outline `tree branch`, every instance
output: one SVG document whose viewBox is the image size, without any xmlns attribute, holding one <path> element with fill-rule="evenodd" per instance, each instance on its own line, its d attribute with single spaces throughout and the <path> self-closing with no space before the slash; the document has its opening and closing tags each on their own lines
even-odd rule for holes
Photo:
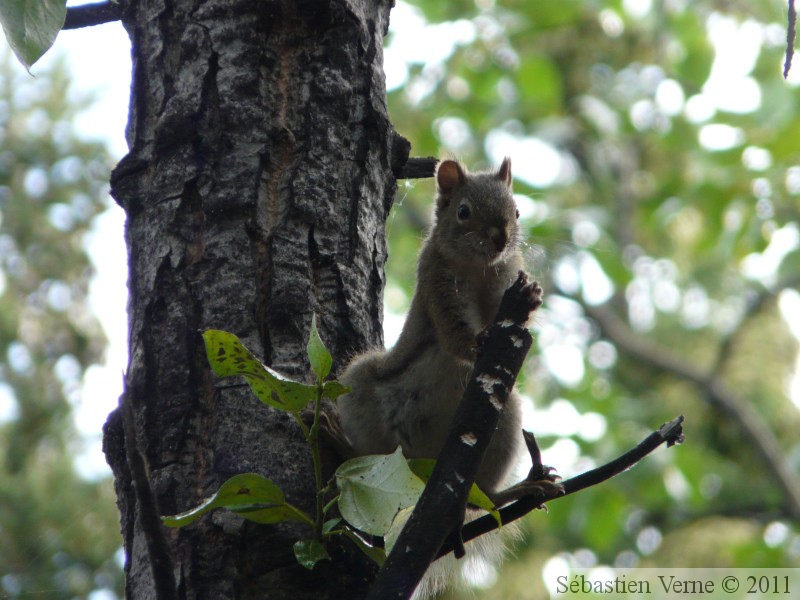
<svg viewBox="0 0 800 600">
<path fill-rule="evenodd" d="M 794 43 L 796 31 L 796 21 L 797 17 L 794 0 L 788 0 L 787 29 L 787 41 L 783 74 L 784 78 L 787 78 L 791 68 L 794 51 Z"/>
<path fill-rule="evenodd" d="M 140 451 L 136 429 L 134 411 L 130 389 L 126 378 L 120 404 L 122 413 L 126 455 L 132 478 L 132 482 L 138 506 L 138 516 L 147 546 L 156 600 L 172 600 L 177 599 L 173 566 L 168 545 L 164 535 L 164 528 L 159 517 L 160 513 L 150 481 L 146 459 Z"/>
<path fill-rule="evenodd" d="M 68 6 L 65 22 L 62 29 L 66 30 L 98 25 L 106 23 L 120 20 L 123 12 L 122 7 L 117 3 L 108 1 L 69 7 Z"/>
<path fill-rule="evenodd" d="M 691 363 L 653 342 L 635 334 L 608 306 L 584 306 L 587 315 L 596 321 L 603 333 L 623 352 L 634 360 L 691 382 L 702 392 L 705 399 L 737 423 L 783 491 L 785 499 L 786 512 L 794 519 L 800 519 L 800 481 L 786 460 L 774 435 L 761 416 L 748 401 L 737 394 L 713 373 L 707 373 Z"/>
<path fill-rule="evenodd" d="M 478 339 L 478 356 L 471 377 L 429 481 L 408 522 L 401 533 L 370 591 L 369 599 L 409 598 L 447 536 L 459 531 L 463 522 L 467 496 L 499 418 L 500 413 L 533 340 L 525 326 L 531 311 L 540 303 L 538 294 L 522 272 L 516 282 L 506 291 L 493 324 Z"/>
<path fill-rule="evenodd" d="M 397 177 L 400 179 L 429 178 L 434 176 L 435 170 L 440 159 L 433 157 L 425 157 L 423 158 L 409 158 L 402 169 L 401 174 Z"/>
<path fill-rule="evenodd" d="M 663 425 L 634 448 L 607 464 L 562 482 L 564 494 L 553 498 L 547 498 L 531 495 L 500 509 L 500 514 L 504 525 L 518 519 L 547 502 L 575 493 L 604 482 L 631 468 L 665 442 L 669 448 L 684 441 L 682 426 L 684 419 L 682 415 Z M 498 528 L 497 521 L 490 515 L 486 515 L 465 525 L 462 530 L 462 540 L 467 542 Z M 446 541 L 438 552 L 437 559 L 454 550 L 452 544 Z"/>
</svg>

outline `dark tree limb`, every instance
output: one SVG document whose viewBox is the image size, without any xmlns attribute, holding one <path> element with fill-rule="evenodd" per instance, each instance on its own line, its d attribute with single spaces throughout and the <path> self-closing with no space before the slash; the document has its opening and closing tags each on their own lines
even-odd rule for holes
<svg viewBox="0 0 800 600">
<path fill-rule="evenodd" d="M 797 15 L 794 0 L 788 0 L 787 29 L 787 42 L 783 74 L 784 78 L 787 78 L 791 68 L 794 49 L 794 44 L 796 32 L 796 23 Z"/>
<path fill-rule="evenodd" d="M 65 22 L 62 29 L 74 29 L 97 25 L 117 21 L 121 19 L 123 10 L 121 5 L 117 3 L 108 1 L 69 7 L 68 6 Z"/>
<path fill-rule="evenodd" d="M 722 381 L 715 373 L 706 371 L 655 343 L 636 334 L 605 304 L 598 307 L 584 306 L 586 313 L 598 324 L 604 335 L 616 345 L 618 349 L 636 361 L 688 381 L 697 387 L 708 402 L 737 423 L 746 438 L 784 493 L 785 511 L 794 519 L 800 519 L 800 479 L 788 463 L 773 433 L 761 416 L 746 399 L 739 395 Z"/>
<path fill-rule="evenodd" d="M 531 495 L 500 509 L 501 521 L 506 524 L 518 519 L 547 502 L 575 493 L 604 482 L 631 468 L 665 442 L 668 447 L 683 442 L 682 426 L 684 418 L 680 416 L 663 425 L 634 448 L 607 464 L 562 482 L 563 494 L 555 497 L 547 497 Z M 486 515 L 465 525 L 460 535 L 464 543 L 498 528 L 497 521 L 490 515 Z M 437 554 L 437 558 L 445 555 L 454 549 L 446 542 Z"/>
<path fill-rule="evenodd" d="M 440 159 L 433 157 L 426 157 L 422 158 L 416 157 L 414 158 L 409 158 L 398 175 L 398 179 L 408 179 L 429 178 L 434 176 L 436 166 Z"/>
<path fill-rule="evenodd" d="M 536 286 L 528 283 L 525 273 L 521 273 L 516 282 L 506 291 L 494 322 L 478 339 L 478 356 L 471 377 L 432 475 L 409 521 L 401 533 L 370 591 L 369 599 L 409 598 L 447 537 L 458 550 L 462 549 L 458 536 L 463 520 L 467 496 L 498 420 L 500 412 L 511 390 L 532 341 L 531 335 L 525 326 L 530 314 L 540 302 Z"/>
<path fill-rule="evenodd" d="M 147 547 L 155 596 L 159 600 L 172 600 L 177 599 L 173 574 L 173 566 L 168 545 L 166 541 L 157 503 L 150 481 L 148 467 L 144 455 L 140 452 L 135 420 L 132 394 L 126 381 L 124 385 L 125 390 L 120 400 L 120 407 L 122 414 L 126 456 L 132 479 L 133 486 L 139 507 L 139 520 Z"/>
</svg>

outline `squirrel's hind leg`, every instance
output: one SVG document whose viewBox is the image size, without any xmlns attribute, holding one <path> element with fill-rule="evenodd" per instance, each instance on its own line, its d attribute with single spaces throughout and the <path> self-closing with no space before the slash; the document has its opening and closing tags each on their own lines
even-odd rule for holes
<svg viewBox="0 0 800 600">
<path fill-rule="evenodd" d="M 537 495 L 543 502 L 565 494 L 563 487 L 559 482 L 561 478 L 553 473 L 553 468 L 542 464 L 540 451 L 534 436 L 531 432 L 523 430 L 523 436 L 533 464 L 525 480 L 498 492 L 488 492 L 487 494 L 497 509 L 526 496 Z"/>
</svg>

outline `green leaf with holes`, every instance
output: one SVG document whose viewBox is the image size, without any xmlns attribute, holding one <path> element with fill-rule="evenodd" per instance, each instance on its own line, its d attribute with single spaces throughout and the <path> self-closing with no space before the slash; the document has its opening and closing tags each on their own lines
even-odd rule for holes
<svg viewBox="0 0 800 600">
<path fill-rule="evenodd" d="M 246 473 L 232 477 L 222 484 L 218 491 L 195 508 L 177 515 L 162 517 L 162 522 L 169 527 L 181 527 L 191 523 L 212 510 L 219 508 L 226 508 L 249 520 L 260 523 L 275 523 L 287 521 L 301 521 L 313 526 L 314 522 L 305 512 L 287 503 L 284 494 L 280 488 L 270 480 L 258 474 Z"/>
<path fill-rule="evenodd" d="M 21 63 L 28 69 L 52 46 L 65 21 L 66 15 L 66 0 L 1 0 L 0 5 L 0 20 L 10 46 Z"/>
<path fill-rule="evenodd" d="M 257 397 L 263 402 L 275 408 L 297 413 L 302 410 L 312 401 L 316 399 L 316 387 L 291 380 L 262 364 L 241 342 L 238 337 L 228 332 L 217 330 L 209 330 L 203 333 L 209 363 L 216 374 L 221 377 L 243 376 Z"/>
</svg>

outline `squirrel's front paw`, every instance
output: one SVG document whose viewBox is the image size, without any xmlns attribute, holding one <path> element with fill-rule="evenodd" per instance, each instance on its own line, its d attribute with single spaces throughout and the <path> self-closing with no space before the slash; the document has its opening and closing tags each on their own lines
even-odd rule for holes
<svg viewBox="0 0 800 600">
<path fill-rule="evenodd" d="M 531 314 L 542 304 L 542 300 L 543 290 L 537 281 L 529 281 L 527 274 L 523 271 L 519 271 L 518 278 L 506 291 L 501 302 L 500 314 L 506 319 L 512 319 L 516 324 L 525 325 L 529 319 Z"/>
<path fill-rule="evenodd" d="M 531 281 L 533 282 L 526 282 L 522 289 L 522 294 L 525 296 L 529 306 L 529 314 L 533 312 L 541 306 L 543 302 L 542 295 L 543 297 L 543 289 L 537 281 Z M 525 275 L 525 279 L 527 280 L 527 275 Z M 522 271 L 521 274 L 525 274 Z"/>
</svg>

